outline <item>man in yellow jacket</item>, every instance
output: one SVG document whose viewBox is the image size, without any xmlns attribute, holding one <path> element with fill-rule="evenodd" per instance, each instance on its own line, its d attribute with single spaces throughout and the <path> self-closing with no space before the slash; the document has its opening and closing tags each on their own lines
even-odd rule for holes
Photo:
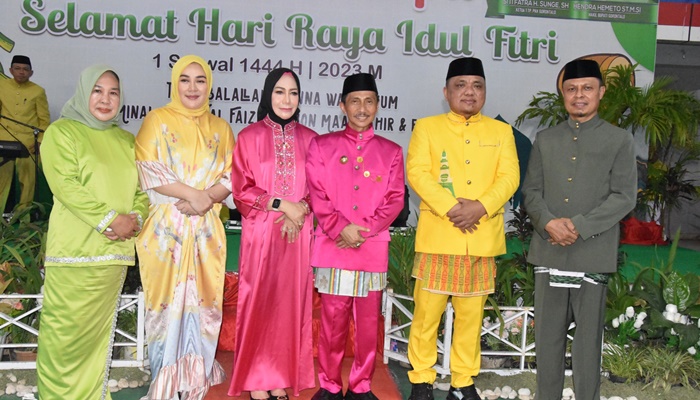
<svg viewBox="0 0 700 400">
<path fill-rule="evenodd" d="M 38 128 L 43 132 L 48 126 L 50 122 L 50 116 L 46 94 L 43 88 L 29 80 L 33 73 L 30 60 L 27 56 L 15 55 L 12 60 L 10 69 L 13 79 L 0 79 L 0 114 L 18 121 Z M 30 156 L 16 159 L 4 159 L 0 155 L 0 216 L 4 211 L 15 171 L 21 186 L 20 205 L 32 202 L 34 198 L 36 168 L 35 161 L 38 153 L 35 149 L 33 129 L 25 126 L 20 125 L 5 119 L 0 119 L 0 141 L 20 142 L 28 149 Z M 42 139 L 44 133 L 39 133 L 38 142 Z"/>
<path fill-rule="evenodd" d="M 480 371 L 480 336 L 484 306 L 488 295 L 494 291 L 496 266 L 494 257 L 506 252 L 503 213 L 505 204 L 513 195 L 519 185 L 519 167 L 514 137 L 511 126 L 481 114 L 486 95 L 485 75 L 481 61 L 476 58 L 461 58 L 450 62 L 443 94 L 450 107 L 450 112 L 417 120 L 410 142 L 407 160 L 408 182 L 421 199 L 416 241 L 416 254 L 413 272 L 416 282 L 414 292 L 415 308 L 408 346 L 408 356 L 413 368 L 408 374 L 412 387 L 411 400 L 433 400 L 432 386 L 437 374 L 433 366 L 437 359 L 437 330 L 448 299 L 451 295 L 455 318 L 452 348 L 450 356 L 451 386 L 447 400 L 479 400 L 472 378 Z"/>
</svg>

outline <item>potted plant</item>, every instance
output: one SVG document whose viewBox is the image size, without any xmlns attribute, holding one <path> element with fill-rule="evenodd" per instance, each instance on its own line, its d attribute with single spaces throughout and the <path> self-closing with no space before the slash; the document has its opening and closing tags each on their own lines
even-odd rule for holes
<svg viewBox="0 0 700 400">
<path fill-rule="evenodd" d="M 0 280 L 2 280 L 5 291 L 12 293 L 17 293 L 38 294 L 43 284 L 43 267 L 46 233 L 48 222 L 44 220 L 31 222 L 29 217 L 33 212 L 45 210 L 40 203 L 34 203 L 28 207 L 17 207 L 9 220 L 0 218 Z"/>
<path fill-rule="evenodd" d="M 408 296 L 412 296 L 415 280 L 412 276 L 413 265 L 415 256 L 415 247 L 416 227 L 396 228 L 392 233 L 389 245 L 389 262 L 387 275 L 388 287 L 396 294 Z M 402 312 L 396 312 L 391 316 L 392 324 L 401 325 L 411 322 Z M 397 299 L 408 311 L 413 312 L 414 302 L 401 299 Z M 403 337 L 408 337 L 408 328 L 402 329 Z"/>
<path fill-rule="evenodd" d="M 622 346 L 615 344 L 605 343 L 602 358 L 602 369 L 608 372 L 608 377 L 612 382 L 619 383 L 632 382 L 641 379 L 642 373 L 642 363 L 644 359 L 644 352 L 641 348 L 629 346 Z"/>
<path fill-rule="evenodd" d="M 138 309 L 134 306 L 130 310 L 129 308 L 119 311 L 117 318 L 117 322 L 116 326 L 118 330 L 135 337 L 137 336 L 138 318 Z M 136 347 L 134 346 L 121 345 L 118 351 L 114 351 L 114 358 L 125 359 L 135 359 Z M 115 333 L 115 345 L 119 340 L 120 336 L 123 336 L 118 332 Z"/>
<path fill-rule="evenodd" d="M 36 343 L 38 338 L 36 332 L 39 328 L 39 318 L 40 314 L 35 299 L 7 299 L 0 303 L 0 311 L 16 321 L 12 324 L 10 324 L 3 329 L 6 336 L 5 340 L 17 345 L 31 345 L 26 347 L 13 347 L 10 352 L 10 357 L 16 361 L 34 361 L 36 358 L 36 346 L 30 346 Z M 31 328 L 34 332 L 30 331 Z"/>
<path fill-rule="evenodd" d="M 8 221 L 0 217 L 0 294 L 9 293 L 34 294 L 40 293 L 43 282 L 43 266 L 47 221 L 43 220 L 32 222 L 30 215 L 43 212 L 44 208 L 38 202 L 28 206 L 16 207 Z M 37 336 L 25 328 L 38 329 L 39 323 L 39 312 L 35 310 L 37 306 L 36 299 L 26 299 L 17 300 L 9 299 L 0 304 L 0 310 L 5 316 L 0 323 L 5 324 L 10 318 L 14 319 L 18 318 L 21 325 L 9 324 L 4 328 L 8 340 L 15 344 L 36 343 Z M 29 347 L 30 359 L 34 359 L 36 347 Z M 22 349 L 16 348 L 12 352 L 15 356 Z"/>
<path fill-rule="evenodd" d="M 647 383 L 645 387 L 662 388 L 667 393 L 672 386 L 679 385 L 690 386 L 700 380 L 700 363 L 686 352 L 681 352 L 661 346 L 653 346 L 646 349 L 644 356 L 640 364 L 642 375 L 642 379 Z"/>
</svg>

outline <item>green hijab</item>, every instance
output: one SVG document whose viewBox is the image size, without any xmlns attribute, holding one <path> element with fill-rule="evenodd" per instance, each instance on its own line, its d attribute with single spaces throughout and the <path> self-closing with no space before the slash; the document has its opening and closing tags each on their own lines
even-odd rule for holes
<svg viewBox="0 0 700 400">
<path fill-rule="evenodd" d="M 81 72 L 75 93 L 64 106 L 61 112 L 61 118 L 74 120 L 94 129 L 101 130 L 105 130 L 117 124 L 120 116 L 119 112 L 110 121 L 100 121 L 89 111 L 89 102 L 90 96 L 95 85 L 98 80 L 105 72 L 110 71 L 116 76 L 119 83 L 120 96 L 119 109 L 120 111 L 122 107 L 124 97 L 121 82 L 113 68 L 105 65 L 95 65 L 87 68 Z"/>
</svg>

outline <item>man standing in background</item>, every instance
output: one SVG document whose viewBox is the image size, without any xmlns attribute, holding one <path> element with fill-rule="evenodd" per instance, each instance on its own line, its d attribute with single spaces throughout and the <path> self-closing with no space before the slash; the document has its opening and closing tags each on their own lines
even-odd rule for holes
<svg viewBox="0 0 700 400">
<path fill-rule="evenodd" d="M 46 94 L 43 88 L 29 80 L 33 73 L 30 60 L 27 56 L 17 55 L 12 58 L 11 66 L 9 70 L 14 79 L 0 79 L 0 115 L 4 116 L 45 131 L 51 121 Z M 32 202 L 34 197 L 36 174 L 36 166 L 38 151 L 35 147 L 34 129 L 12 122 L 7 119 L 0 119 L 0 141 L 20 142 L 28 149 L 30 156 L 16 159 L 0 159 L 0 204 L 0 215 L 4 211 L 10 191 L 15 171 L 21 186 L 21 191 L 19 204 L 27 204 Z M 43 135 L 43 131 L 37 138 L 40 144 Z"/>
</svg>

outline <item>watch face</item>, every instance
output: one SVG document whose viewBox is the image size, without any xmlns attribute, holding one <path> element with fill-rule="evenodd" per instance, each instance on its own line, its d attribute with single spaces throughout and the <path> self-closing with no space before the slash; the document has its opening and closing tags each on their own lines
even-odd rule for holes
<svg viewBox="0 0 700 400">
<path fill-rule="evenodd" d="M 277 209 L 278 209 L 281 204 L 281 199 L 274 199 L 272 203 L 272 208 L 276 210 Z"/>
</svg>

